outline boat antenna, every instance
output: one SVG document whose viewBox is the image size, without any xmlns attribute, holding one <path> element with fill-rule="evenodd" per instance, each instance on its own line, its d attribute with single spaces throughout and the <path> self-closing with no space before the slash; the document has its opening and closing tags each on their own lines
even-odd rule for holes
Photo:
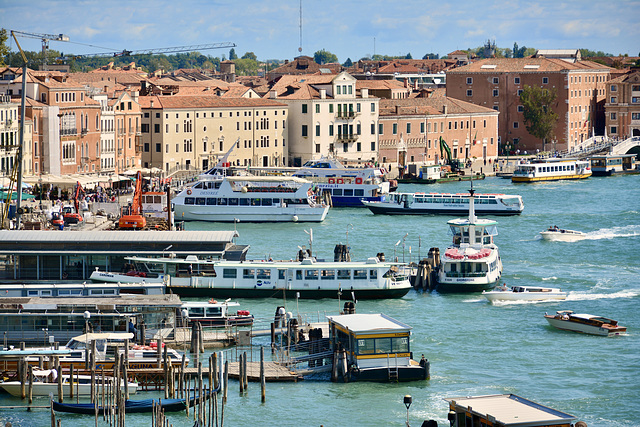
<svg viewBox="0 0 640 427">
<path fill-rule="evenodd" d="M 471 188 L 469 191 L 470 195 L 469 202 L 469 220 L 470 224 L 471 224 L 475 223 L 476 219 L 474 207 L 474 197 L 475 191 L 473 188 L 473 180 L 474 179 L 470 180 L 471 184 Z"/>
</svg>

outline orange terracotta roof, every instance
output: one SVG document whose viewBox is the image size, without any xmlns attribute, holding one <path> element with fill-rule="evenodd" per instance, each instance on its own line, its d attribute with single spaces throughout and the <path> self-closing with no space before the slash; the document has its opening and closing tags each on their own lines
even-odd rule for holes
<svg viewBox="0 0 640 427">
<path fill-rule="evenodd" d="M 154 104 L 153 109 L 174 109 L 221 108 L 248 108 L 271 107 L 286 107 L 286 105 L 277 101 L 263 98 L 224 98 L 216 96 L 141 96 L 138 101 L 142 108 L 151 108 L 151 100 Z"/>
<path fill-rule="evenodd" d="M 447 105 L 448 114 L 467 114 L 474 113 L 499 114 L 495 110 L 452 98 L 441 96 L 434 96 L 427 98 L 389 99 L 380 99 L 380 116 L 407 115 L 415 114 L 420 115 L 434 115 L 443 114 L 443 106 Z"/>
<path fill-rule="evenodd" d="M 537 58 L 529 57 L 527 58 L 494 58 L 482 59 L 468 65 L 449 70 L 448 69 L 447 74 L 485 73 L 490 74 L 509 72 L 518 72 L 522 73 L 529 72 L 558 72 L 568 70 L 609 70 L 609 67 L 590 61 L 578 61 L 572 63 L 555 58 Z"/>
</svg>

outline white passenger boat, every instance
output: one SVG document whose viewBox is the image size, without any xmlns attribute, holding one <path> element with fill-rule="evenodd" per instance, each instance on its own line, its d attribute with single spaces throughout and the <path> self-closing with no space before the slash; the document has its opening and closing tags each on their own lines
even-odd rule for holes
<svg viewBox="0 0 640 427">
<path fill-rule="evenodd" d="M 560 289 L 554 288 L 549 288 L 533 286 L 515 286 L 511 287 L 501 286 L 489 291 L 483 291 L 482 293 L 490 302 L 499 301 L 534 301 L 557 300 L 565 300 L 567 296 L 566 292 L 562 292 Z"/>
<path fill-rule="evenodd" d="M 401 215 L 446 214 L 458 214 L 468 212 L 470 195 L 468 194 L 431 193 L 400 193 L 396 192 L 388 195 L 384 201 L 363 201 L 364 205 L 368 207 L 374 214 Z M 474 198 L 475 214 L 496 215 L 518 215 L 523 211 L 524 207 L 521 196 L 517 195 L 493 194 L 476 194 Z"/>
<path fill-rule="evenodd" d="M 497 221 L 486 219 L 479 219 L 475 216 L 474 201 L 474 191 L 471 187 L 468 207 L 469 211 L 469 218 L 460 218 L 448 221 L 449 228 L 453 236 L 453 243 L 445 251 L 436 268 L 436 290 L 441 293 L 460 292 L 478 292 L 491 289 L 497 284 L 500 279 L 502 271 L 502 264 L 497 247 L 492 240 L 497 234 Z"/>
<path fill-rule="evenodd" d="M 294 261 L 274 261 L 270 260 L 238 261 L 203 259 L 191 255 L 185 258 L 161 258 L 127 257 L 140 270 L 147 270 L 163 277 L 166 282 L 166 291 L 183 297 L 246 298 L 282 297 L 283 293 L 288 298 L 296 297 L 299 293 L 300 298 L 339 298 L 342 293 L 349 296 L 353 293 L 357 299 L 371 299 L 403 297 L 411 288 L 408 276 L 399 272 L 397 263 L 384 262 L 375 257 L 369 258 L 365 261 L 330 262 L 308 257 Z M 110 272 L 108 276 L 100 275 L 95 280 L 110 282 L 124 280 L 127 276 Z"/>
<path fill-rule="evenodd" d="M 341 378 L 344 382 L 359 381 L 369 381 L 394 382 L 424 380 L 429 379 L 429 362 L 424 358 L 419 362 L 412 359 L 412 352 L 410 346 L 410 337 L 411 327 L 390 317 L 383 314 L 346 314 L 337 316 L 327 316 L 329 323 L 331 349 L 334 354 L 333 362 L 332 380 L 336 381 Z"/>
<path fill-rule="evenodd" d="M 565 229 L 561 229 L 555 226 L 551 227 L 547 230 L 540 232 L 541 237 L 545 240 L 552 241 L 556 241 L 573 242 L 585 239 L 586 238 L 586 234 L 582 232 L 573 230 Z"/>
<path fill-rule="evenodd" d="M 619 325 L 617 321 L 604 317 L 587 314 L 576 314 L 569 310 L 557 311 L 555 315 L 549 315 L 545 313 L 544 317 L 546 318 L 550 325 L 559 329 L 590 334 L 605 336 L 619 335 L 627 332 L 627 328 Z"/>
<path fill-rule="evenodd" d="M 391 190 L 390 183 L 379 168 L 368 167 L 362 168 L 354 168 L 346 167 L 335 158 L 323 157 L 317 160 L 310 160 L 292 175 L 311 181 L 320 189 L 331 193 L 333 207 L 363 207 L 363 201 L 382 201 Z"/>
<path fill-rule="evenodd" d="M 203 326 L 212 327 L 239 326 L 251 326 L 254 321 L 254 316 L 247 310 L 237 310 L 233 313 L 228 309 L 231 307 L 239 307 L 239 303 L 227 300 L 219 302 L 211 298 L 208 302 L 192 301 L 183 303 L 181 307 L 181 316 L 185 315 L 189 323 L 200 322 Z"/>
<path fill-rule="evenodd" d="M 512 182 L 531 182 L 579 179 L 589 178 L 592 174 L 589 161 L 585 160 L 571 159 L 536 159 L 529 162 L 517 164 L 512 176 Z"/>
<path fill-rule="evenodd" d="M 34 379 L 32 387 L 32 396 L 37 397 L 48 396 L 51 394 L 58 396 L 58 386 L 57 373 L 54 369 L 50 370 L 44 370 L 34 367 L 33 372 Z M 65 397 L 71 397 L 71 387 L 73 387 L 73 396 L 91 396 L 91 375 L 74 375 L 72 386 L 69 381 L 70 375 L 62 374 L 62 389 Z M 0 387 L 13 396 L 17 397 L 21 397 L 21 385 L 20 381 L 8 381 L 0 383 Z M 128 393 L 133 394 L 137 392 L 138 382 L 131 382 L 127 384 Z M 97 375 L 95 384 L 97 388 L 101 384 L 102 378 Z M 110 377 L 105 380 L 108 383 L 114 380 Z M 124 383 L 122 380 L 120 389 L 124 390 Z M 27 380 L 25 387 L 29 388 L 29 383 Z"/>
<path fill-rule="evenodd" d="M 312 183 L 301 178 L 278 176 L 227 176 L 219 180 L 217 176 L 210 176 L 205 173 L 199 177 L 199 181 L 183 190 L 172 200 L 175 208 L 175 217 L 176 221 L 257 222 L 320 222 L 324 220 L 329 208 L 311 188 Z"/>
<path fill-rule="evenodd" d="M 601 155 L 591 156 L 589 159 L 591 163 L 591 169 L 594 176 L 609 176 L 619 174 L 636 174 L 640 173 L 640 164 L 637 163 L 636 158 L 636 154 L 623 154 L 619 155 L 609 154 Z"/>
</svg>

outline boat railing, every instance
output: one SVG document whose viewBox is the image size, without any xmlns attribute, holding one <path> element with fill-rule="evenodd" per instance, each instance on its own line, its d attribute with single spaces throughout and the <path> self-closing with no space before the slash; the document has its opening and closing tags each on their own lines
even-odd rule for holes
<svg viewBox="0 0 640 427">
<path fill-rule="evenodd" d="M 446 272 L 446 277 L 455 277 L 459 278 L 476 277 L 482 277 L 486 276 L 487 272 L 469 272 L 465 273 L 461 272 Z"/>
</svg>

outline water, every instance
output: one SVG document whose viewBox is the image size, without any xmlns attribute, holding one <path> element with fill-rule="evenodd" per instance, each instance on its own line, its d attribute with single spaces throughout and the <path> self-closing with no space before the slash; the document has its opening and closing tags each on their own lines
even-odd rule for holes
<svg viewBox="0 0 640 427">
<path fill-rule="evenodd" d="M 416 360 L 423 354 L 431 361 L 431 381 L 399 384 L 331 383 L 326 376 L 295 383 L 267 383 L 267 402 L 261 405 L 259 385 L 250 383 L 248 395 L 239 397 L 237 381 L 230 381 L 229 403 L 225 410 L 225 425 L 360 425 L 373 426 L 404 425 L 406 413 L 402 400 L 407 393 L 414 398 L 409 414 L 410 425 L 420 425 L 424 419 L 436 419 L 441 426 L 448 425 L 445 397 L 514 393 L 575 416 L 592 427 L 640 426 L 640 316 L 636 313 L 640 305 L 640 175 L 536 184 L 513 184 L 508 180 L 493 177 L 473 184 L 480 193 L 522 194 L 525 205 L 524 214 L 514 217 L 498 217 L 500 234 L 496 239 L 504 264 L 503 281 L 510 285 L 537 285 L 558 287 L 570 294 L 566 301 L 555 302 L 490 304 L 478 294 L 444 295 L 412 291 L 402 299 L 357 302 L 358 313 L 382 312 L 414 327 L 411 345 Z M 389 260 L 395 255 L 407 261 L 426 256 L 429 247 L 446 247 L 450 241 L 445 222 L 452 217 L 440 216 L 408 217 L 375 216 L 365 209 L 335 209 L 322 224 L 237 224 L 239 243 L 250 244 L 249 257 L 294 258 L 298 245 L 309 245 L 309 236 L 303 231 L 313 227 L 313 253 L 332 260 L 334 244 L 349 242 L 354 259 L 363 259 L 384 251 Z M 628 330 L 628 335 L 608 338 L 561 331 L 549 327 L 542 314 L 565 309 L 617 318 Z M 0 421 L 12 421 L 14 426 L 49 425 L 48 411 L 0 410 Z M 573 243 L 542 241 L 537 233 L 552 225 L 587 232 L 587 239 Z M 287 310 L 300 313 L 335 314 L 339 308 L 337 300 L 287 302 Z M 242 300 L 238 301 L 263 321 L 270 321 L 280 300 Z M 402 185 L 400 191 L 464 192 L 470 187 L 467 181 L 426 186 Z M 60 414 L 64 425 L 93 426 L 91 417 Z M 233 230 L 233 224 L 187 223 L 187 229 Z M 193 426 L 183 413 L 167 414 L 174 426 Z M 127 425 L 148 425 L 149 416 L 127 415 Z M 20 402 L 1 394 L 0 406 Z M 157 396 L 153 392 L 135 398 Z"/>
</svg>

